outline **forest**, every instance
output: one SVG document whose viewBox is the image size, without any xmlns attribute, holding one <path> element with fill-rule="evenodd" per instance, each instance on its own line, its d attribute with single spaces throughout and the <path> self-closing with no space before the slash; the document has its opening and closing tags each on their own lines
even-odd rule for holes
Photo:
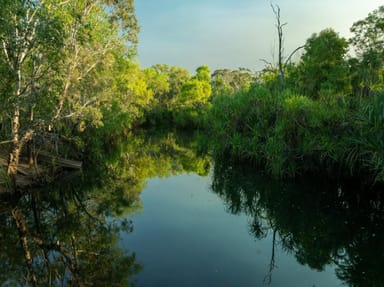
<svg viewBox="0 0 384 287">
<path fill-rule="evenodd" d="M 37 182 L 50 178 L 57 169 L 49 168 L 53 160 L 47 160 L 41 165 L 41 158 L 67 158 L 80 161 L 86 166 L 102 160 L 103 153 L 131 132 L 140 129 L 168 128 L 198 131 L 205 136 L 204 142 L 211 147 L 214 154 L 252 163 L 274 178 L 293 178 L 308 174 L 337 178 L 361 177 L 367 184 L 380 183 L 384 181 L 384 32 L 384 6 L 380 6 L 365 18 L 352 24 L 350 30 L 353 36 L 349 39 L 344 38 L 331 28 L 315 33 L 295 51 L 300 57 L 295 61 L 283 55 L 281 45 L 277 63 L 267 62 L 263 70 L 255 72 L 247 68 L 210 70 L 208 66 L 202 65 L 192 74 L 185 68 L 161 64 L 142 69 L 136 59 L 139 25 L 136 18 L 133 0 L 112 0 L 72 1 L 55 0 L 23 1 L 1 1 L 0 18 L 0 106 L 0 146 L 2 191 L 7 190 L 17 191 L 24 181 L 20 174 L 26 174 Z M 279 6 L 272 6 L 276 19 L 277 34 L 280 40 L 283 36 Z"/>
</svg>

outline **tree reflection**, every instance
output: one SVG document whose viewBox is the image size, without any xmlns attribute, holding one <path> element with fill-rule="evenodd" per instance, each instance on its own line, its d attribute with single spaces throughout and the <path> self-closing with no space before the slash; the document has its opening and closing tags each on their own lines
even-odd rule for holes
<svg viewBox="0 0 384 287">
<path fill-rule="evenodd" d="M 135 284 L 133 277 L 141 270 L 134 253 L 128 253 L 119 247 L 120 231 L 130 232 L 133 228 L 133 223 L 123 219 L 129 214 L 142 208 L 140 194 L 148 178 L 190 172 L 207 175 L 210 169 L 210 158 L 203 153 L 199 153 L 198 137 L 185 137 L 170 132 L 149 136 L 145 134 L 132 136 L 125 139 L 117 139 L 107 148 L 101 152 L 96 150 L 89 150 L 84 171 L 80 173 L 63 172 L 58 179 L 46 186 L 16 193 L 0 195 L 0 282 L 0 286 L 130 286 Z"/>
<path fill-rule="evenodd" d="M 0 250 L 1 264 L 0 281 L 3 286 L 128 286 L 134 283 L 129 281 L 132 276 L 140 271 L 141 267 L 136 263 L 135 254 L 128 254 L 118 247 L 120 226 L 97 211 L 97 202 L 89 196 L 86 200 L 82 198 L 85 194 L 83 189 L 77 189 L 83 184 L 73 185 L 71 189 L 65 182 L 83 182 L 75 174 L 62 183 L 46 188 L 19 195 L 5 195 L 2 199 L 1 219 L 3 223 L 1 227 Z"/>
<path fill-rule="evenodd" d="M 258 174 L 257 170 L 244 163 L 231 161 L 226 158 L 217 157 L 214 161 L 214 169 L 212 189 L 223 198 L 229 211 L 236 214 L 243 212 L 251 216 L 250 230 L 257 239 L 266 236 L 268 232 L 278 233 L 278 242 L 285 251 L 294 255 L 299 263 L 306 265 L 313 269 L 321 271 L 329 264 L 335 264 L 337 276 L 350 286 L 384 286 L 384 275 L 381 269 L 384 262 L 384 228 L 382 224 L 384 217 L 384 213 L 382 193 L 372 189 L 361 191 L 358 183 L 341 184 L 333 183 L 324 184 L 310 179 L 294 183 L 268 182 L 265 178 Z M 271 282 L 274 263 L 273 245 L 271 262 L 265 282 Z"/>
</svg>

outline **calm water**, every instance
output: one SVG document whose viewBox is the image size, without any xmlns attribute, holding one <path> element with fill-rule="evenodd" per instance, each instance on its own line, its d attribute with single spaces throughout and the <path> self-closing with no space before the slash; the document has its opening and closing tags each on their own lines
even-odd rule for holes
<svg viewBox="0 0 384 287">
<path fill-rule="evenodd" d="M 235 215 L 228 213 L 223 200 L 213 193 L 210 187 L 212 183 L 212 176 L 200 177 L 194 174 L 190 175 L 186 174 L 167 178 L 157 178 L 149 180 L 147 187 L 143 190 L 142 197 L 144 210 L 132 217 L 134 224 L 134 233 L 122 236 L 121 245 L 136 251 L 137 260 L 143 265 L 143 271 L 137 276 L 138 286 L 262 286 L 266 285 L 273 286 L 342 286 L 341 282 L 336 278 L 333 265 L 326 266 L 324 272 L 318 272 L 298 263 L 295 258 L 282 249 L 279 243 L 280 238 L 276 238 L 275 255 L 275 267 L 270 273 L 270 264 L 272 253 L 272 239 L 273 231 L 269 230 L 265 238 L 257 239 L 249 232 L 249 225 L 252 219 L 244 214 Z"/>
<path fill-rule="evenodd" d="M 104 154 L 97 153 L 97 160 L 91 161 L 82 173 L 66 172 L 58 179 L 42 188 L 36 188 L 20 194 L 0 194 L 0 286 L 112 286 L 117 287 L 135 286 L 204 286 L 210 287 L 241 286 L 274 286 L 317 287 L 350 286 L 357 287 L 384 286 L 384 214 L 383 193 L 361 188 L 361 182 L 333 183 L 313 178 L 287 182 L 269 180 L 249 164 L 214 155 L 199 144 L 199 136 L 169 133 L 133 136 L 116 143 Z"/>
</svg>

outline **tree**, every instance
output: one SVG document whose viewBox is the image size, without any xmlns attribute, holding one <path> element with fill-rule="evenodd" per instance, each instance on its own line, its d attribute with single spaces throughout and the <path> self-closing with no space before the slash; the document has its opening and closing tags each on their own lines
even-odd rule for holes
<svg viewBox="0 0 384 287">
<path fill-rule="evenodd" d="M 189 71 L 185 69 L 180 67 L 172 66 L 169 71 L 169 81 L 170 89 L 168 98 L 173 102 L 177 97 L 181 91 L 183 86 L 190 78 L 191 77 Z"/>
<path fill-rule="evenodd" d="M 44 75 L 51 67 L 42 56 L 43 51 L 49 60 L 56 57 L 60 50 L 55 43 L 60 43 L 61 39 L 56 34 L 57 29 L 51 29 L 50 21 L 56 19 L 49 19 L 46 14 L 43 5 L 44 3 L 32 1 L 8 1 L 1 4 L 1 24 L 0 36 L 2 47 L 1 56 L 4 60 L 2 70 L 3 76 L 9 84 L 6 88 L 10 90 L 5 90 L 3 101 L 9 103 L 4 111 L 11 120 L 11 150 L 9 156 L 9 160 L 7 174 L 12 177 L 14 185 L 21 148 L 32 138 L 35 131 L 34 128 L 20 129 L 20 118 L 22 110 L 29 110 L 32 118 L 32 108 L 31 101 L 38 96 L 35 94 L 37 81 L 43 82 Z"/>
<path fill-rule="evenodd" d="M 280 88 L 283 88 L 285 84 L 285 74 L 286 66 L 289 64 L 292 57 L 296 52 L 305 47 L 306 46 L 300 46 L 293 50 L 287 58 L 284 57 L 284 50 L 283 43 L 284 45 L 283 27 L 288 23 L 282 23 L 281 20 L 280 6 L 271 4 L 272 10 L 275 16 L 276 22 L 275 26 L 276 26 L 278 37 L 278 58 L 277 69 L 275 65 L 269 62 L 264 59 L 260 59 L 269 66 L 266 68 L 266 72 L 270 74 L 271 70 L 273 75 L 273 70 L 278 70 L 280 81 Z"/>
<path fill-rule="evenodd" d="M 158 64 L 144 70 L 146 77 L 148 88 L 153 95 L 153 99 L 147 108 L 145 120 L 147 124 L 169 124 L 172 120 L 172 110 L 174 110 L 177 104 L 177 98 L 181 91 L 183 86 L 190 78 L 189 72 L 183 68 L 162 64 Z"/>
<path fill-rule="evenodd" d="M 365 19 L 358 21 L 354 23 L 350 30 L 355 35 L 349 40 L 356 49 L 357 54 L 360 56 L 367 52 L 371 51 L 375 51 L 383 53 L 384 49 L 384 6 L 380 6 L 379 8 L 375 10 L 371 13 Z"/>
<path fill-rule="evenodd" d="M 351 26 L 351 32 L 355 35 L 350 39 L 350 43 L 354 46 L 357 55 L 358 61 L 353 62 L 352 68 L 354 73 L 354 89 L 360 91 L 360 95 L 366 95 L 373 91 L 377 91 L 383 88 L 384 80 L 384 6 L 381 6 L 368 15 L 365 19 L 358 21 Z"/>
<path fill-rule="evenodd" d="M 284 84 L 285 78 L 283 66 L 283 27 L 288 23 L 281 23 L 280 10 L 280 8 L 277 4 L 276 7 L 271 4 L 271 6 L 276 18 L 276 26 L 278 34 L 278 41 L 279 45 L 278 50 L 278 67 L 280 75 L 280 81 L 282 87 Z"/>
<path fill-rule="evenodd" d="M 102 115 L 98 108 L 105 98 L 100 97 L 108 84 L 100 79 L 100 74 L 112 66 L 116 50 L 127 55 L 130 53 L 124 47 L 129 41 L 135 45 L 138 28 L 132 0 L 109 1 L 105 0 L 82 1 L 65 1 L 55 0 L 25 1 L 18 0 L 14 1 L 1 1 L 0 6 L 0 16 L 1 72 L 3 80 L 1 83 L 2 101 L 6 103 L 2 112 L 2 121 L 9 119 L 11 148 L 10 148 L 7 172 L 15 187 L 16 183 L 15 176 L 17 172 L 20 154 L 26 144 L 36 135 L 43 136 L 54 129 L 56 123 L 65 120 L 73 120 L 77 122 L 81 119 L 86 118 L 95 125 L 101 124 Z"/>
<path fill-rule="evenodd" d="M 169 93 L 169 81 L 168 74 L 163 72 L 159 67 L 160 66 L 154 66 L 144 70 L 145 75 L 148 86 L 148 89 L 153 93 L 154 99 L 157 102 L 162 102 L 165 97 L 166 94 Z"/>
<path fill-rule="evenodd" d="M 188 106 L 203 105 L 207 103 L 211 95 L 212 91 L 210 81 L 210 69 L 206 66 L 201 66 L 196 69 L 196 74 L 182 86 L 182 88 L 178 98 L 178 101 L 181 106 Z"/>
<path fill-rule="evenodd" d="M 326 29 L 317 34 L 313 34 L 306 42 L 304 53 L 299 64 L 300 78 L 300 85 L 303 92 L 309 96 L 316 98 L 320 95 L 321 92 L 336 93 L 348 93 L 350 90 L 350 82 L 348 72 L 348 67 L 345 58 L 348 46 L 346 39 L 340 37 L 336 32 L 331 29 Z"/>
<path fill-rule="evenodd" d="M 211 76 L 212 96 L 214 97 L 219 95 L 230 94 L 244 90 L 248 90 L 255 77 L 252 71 L 248 69 L 244 68 L 240 68 L 236 70 L 221 69 L 214 71 Z"/>
</svg>

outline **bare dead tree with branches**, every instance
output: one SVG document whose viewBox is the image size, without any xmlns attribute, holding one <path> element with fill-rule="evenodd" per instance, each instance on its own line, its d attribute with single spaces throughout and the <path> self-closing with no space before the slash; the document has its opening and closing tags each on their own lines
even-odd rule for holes
<svg viewBox="0 0 384 287">
<path fill-rule="evenodd" d="M 283 27 L 287 25 L 287 23 L 281 21 L 281 10 L 279 6 L 271 3 L 270 5 L 275 16 L 276 22 L 275 26 L 276 26 L 278 37 L 278 60 L 277 67 L 279 72 L 281 89 L 282 87 L 283 89 L 285 82 L 285 69 L 291 60 L 292 56 L 301 49 L 305 47 L 305 45 L 300 46 L 293 50 L 288 57 L 284 60 L 284 42 Z M 264 59 L 259 59 L 268 65 L 269 66 L 273 68 L 274 66 L 272 63 Z"/>
</svg>

